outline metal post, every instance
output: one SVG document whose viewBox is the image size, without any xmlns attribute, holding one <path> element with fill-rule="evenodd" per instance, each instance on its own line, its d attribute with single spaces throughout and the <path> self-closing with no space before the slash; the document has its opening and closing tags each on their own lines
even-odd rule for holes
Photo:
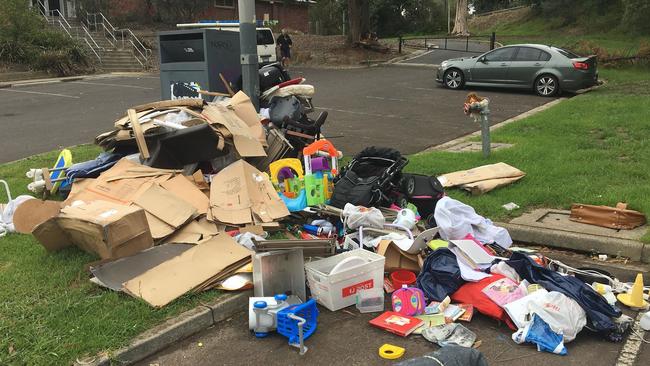
<svg viewBox="0 0 650 366">
<path fill-rule="evenodd" d="M 240 29 L 240 59 L 242 67 L 242 88 L 245 94 L 248 95 L 257 110 L 259 111 L 259 79 L 258 66 L 257 43 L 255 20 L 255 0 L 238 0 Z"/>
<path fill-rule="evenodd" d="M 449 4 L 449 0 L 446 0 L 445 5 L 446 3 L 447 13 L 447 34 L 450 34 L 451 29 L 450 26 L 451 22 L 450 17 L 450 13 L 451 15 Z"/>
<path fill-rule="evenodd" d="M 445 37 L 445 47 L 444 48 L 445 50 L 448 49 L 448 45 L 447 44 L 448 39 L 449 38 Z"/>
<path fill-rule="evenodd" d="M 489 117 L 488 119 L 489 114 L 481 112 L 481 128 L 482 150 L 484 158 L 488 158 L 490 154 L 491 145 L 490 138 Z"/>
<path fill-rule="evenodd" d="M 398 39 L 398 53 L 401 54 L 402 52 L 402 44 L 403 40 L 401 34 Z"/>
<path fill-rule="evenodd" d="M 466 52 L 468 51 L 469 43 L 469 36 L 467 36 L 466 39 Z"/>
<path fill-rule="evenodd" d="M 490 39 L 490 50 L 493 50 L 495 47 L 496 40 L 496 36 L 495 32 L 492 32 Z"/>
<path fill-rule="evenodd" d="M 425 50 L 428 49 L 427 42 L 427 38 L 425 38 L 424 41 L 424 46 Z"/>
</svg>

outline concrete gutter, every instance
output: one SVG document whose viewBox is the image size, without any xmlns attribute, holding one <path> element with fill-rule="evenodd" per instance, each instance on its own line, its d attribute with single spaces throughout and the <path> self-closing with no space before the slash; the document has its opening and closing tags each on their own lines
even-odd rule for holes
<svg viewBox="0 0 650 366">
<path fill-rule="evenodd" d="M 634 261 L 638 261 L 644 263 L 650 263 L 650 246 L 640 241 L 628 239 L 608 237 L 583 233 L 579 233 L 512 223 L 494 223 L 507 229 L 513 241 L 565 249 L 583 252 L 592 252 L 614 256 L 620 256 L 629 258 Z"/>
<path fill-rule="evenodd" d="M 131 341 L 129 345 L 97 359 L 89 361 L 76 360 L 75 365 L 109 366 L 114 364 L 125 365 L 133 364 L 150 356 L 174 343 L 217 324 L 222 321 L 243 310 L 247 309 L 249 297 L 253 295 L 252 290 L 221 296 L 212 303 L 204 304 L 185 312 L 174 318 L 168 320 L 162 324 L 144 332 Z"/>
</svg>

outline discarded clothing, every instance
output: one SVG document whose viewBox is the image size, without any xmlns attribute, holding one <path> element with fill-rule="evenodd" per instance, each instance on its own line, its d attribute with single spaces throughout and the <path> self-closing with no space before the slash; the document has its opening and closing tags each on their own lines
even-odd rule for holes
<svg viewBox="0 0 650 366">
<path fill-rule="evenodd" d="M 485 315 L 498 320 L 503 321 L 513 330 L 517 329 L 504 310 L 491 300 L 489 298 L 482 290 L 493 282 L 504 277 L 498 274 L 493 274 L 492 277 L 486 278 L 478 282 L 470 282 L 463 285 L 455 292 L 451 296 L 452 301 L 455 303 L 471 304 L 479 312 Z"/>
<path fill-rule="evenodd" d="M 448 248 L 440 248 L 435 251 L 425 259 L 422 269 L 417 278 L 417 287 L 422 289 L 427 299 L 437 301 L 441 301 L 446 297 L 454 293 L 464 282 L 461 277 L 461 273 L 455 256 Z"/>
<path fill-rule="evenodd" d="M 429 341 L 437 344 L 442 347 L 450 345 L 454 345 L 471 348 L 477 337 L 475 333 L 458 323 L 451 323 L 433 327 L 428 327 L 422 330 L 422 336 Z"/>
<path fill-rule="evenodd" d="M 504 248 L 508 248 L 512 244 L 512 240 L 506 229 L 499 227 L 493 225 L 492 221 L 477 214 L 473 208 L 457 200 L 447 197 L 443 197 L 438 202 L 436 206 L 434 215 L 439 231 L 441 238 L 448 240 L 457 240 L 464 239 L 469 233 L 478 240 L 483 243 L 493 243 L 495 242 Z"/>
<path fill-rule="evenodd" d="M 538 315 L 534 314 L 532 319 L 524 328 L 519 330 L 512 335 L 512 338 L 515 343 L 520 344 L 527 342 L 536 344 L 539 352 L 544 351 L 561 355 L 566 355 L 567 351 L 564 345 L 562 335 L 555 333 L 547 323 Z"/>
<path fill-rule="evenodd" d="M 397 366 L 438 366 L 442 365 L 447 366 L 489 366 L 483 354 L 476 349 L 452 345 L 448 345 L 436 351 L 417 358 L 406 360 L 394 365 Z"/>
<path fill-rule="evenodd" d="M 608 304 L 605 298 L 593 290 L 592 288 L 573 276 L 563 276 L 556 272 L 542 267 L 536 263 L 530 258 L 524 254 L 515 252 L 507 264 L 514 268 L 521 277 L 532 283 L 540 285 L 549 291 L 557 291 L 575 300 L 582 308 L 586 312 L 589 322 L 591 328 L 599 332 L 605 332 L 609 333 L 615 330 L 615 325 L 611 318 L 621 316 L 621 310 Z"/>
<path fill-rule="evenodd" d="M 99 176 L 99 174 L 107 170 L 117 163 L 123 156 L 122 154 L 105 152 L 101 152 L 95 159 L 75 164 L 70 167 L 66 170 L 66 176 L 71 183 L 76 178 L 95 178 Z"/>
</svg>

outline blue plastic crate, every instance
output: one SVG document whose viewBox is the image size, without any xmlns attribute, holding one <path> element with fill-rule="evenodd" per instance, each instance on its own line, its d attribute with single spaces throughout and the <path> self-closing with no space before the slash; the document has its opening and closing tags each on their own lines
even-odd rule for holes
<svg viewBox="0 0 650 366">
<path fill-rule="evenodd" d="M 317 327 L 317 318 L 319 313 L 314 299 L 311 299 L 303 304 L 293 305 L 281 310 L 277 313 L 277 332 L 288 338 L 290 344 L 298 344 L 299 340 L 298 321 L 293 319 L 289 318 L 289 314 L 294 314 L 306 320 L 306 322 L 303 326 L 303 338 L 306 340 L 314 333 Z"/>
</svg>

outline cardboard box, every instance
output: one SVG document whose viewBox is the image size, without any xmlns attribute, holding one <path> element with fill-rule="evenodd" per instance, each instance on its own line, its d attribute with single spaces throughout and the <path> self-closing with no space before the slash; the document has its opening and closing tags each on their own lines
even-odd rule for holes
<svg viewBox="0 0 650 366">
<path fill-rule="evenodd" d="M 266 134 L 260 122 L 260 118 L 256 110 L 249 97 L 243 92 L 239 91 L 231 98 L 229 106 L 233 109 L 236 115 L 247 124 L 251 131 L 251 133 L 263 146 L 267 146 Z"/>
<path fill-rule="evenodd" d="M 220 222 L 237 225 L 255 222 L 270 222 L 289 215 L 289 211 L 281 199 L 267 176 L 243 160 L 239 160 L 225 168 L 212 178 L 210 201 L 212 216 Z"/>
<path fill-rule="evenodd" d="M 233 143 L 239 155 L 243 157 L 253 157 L 266 156 L 263 146 L 251 130 L 249 126 L 231 109 L 223 105 L 217 104 L 211 104 L 203 109 L 203 115 L 210 123 L 225 127 L 232 135 Z"/>
<path fill-rule="evenodd" d="M 135 254 L 154 245 L 145 215 L 144 210 L 136 207 L 120 205 L 105 201 L 93 201 L 63 208 L 60 214 L 35 228 L 34 235 L 48 250 L 56 250 L 67 246 L 71 243 L 88 252 L 99 254 L 102 259 L 123 257 Z"/>
<path fill-rule="evenodd" d="M 382 240 L 377 247 L 377 254 L 381 255 L 385 257 L 385 269 L 388 271 L 392 271 L 398 269 L 404 269 L 413 271 L 417 273 L 421 271 L 417 255 L 409 254 L 403 251 L 395 244 L 390 240 Z"/>
</svg>

